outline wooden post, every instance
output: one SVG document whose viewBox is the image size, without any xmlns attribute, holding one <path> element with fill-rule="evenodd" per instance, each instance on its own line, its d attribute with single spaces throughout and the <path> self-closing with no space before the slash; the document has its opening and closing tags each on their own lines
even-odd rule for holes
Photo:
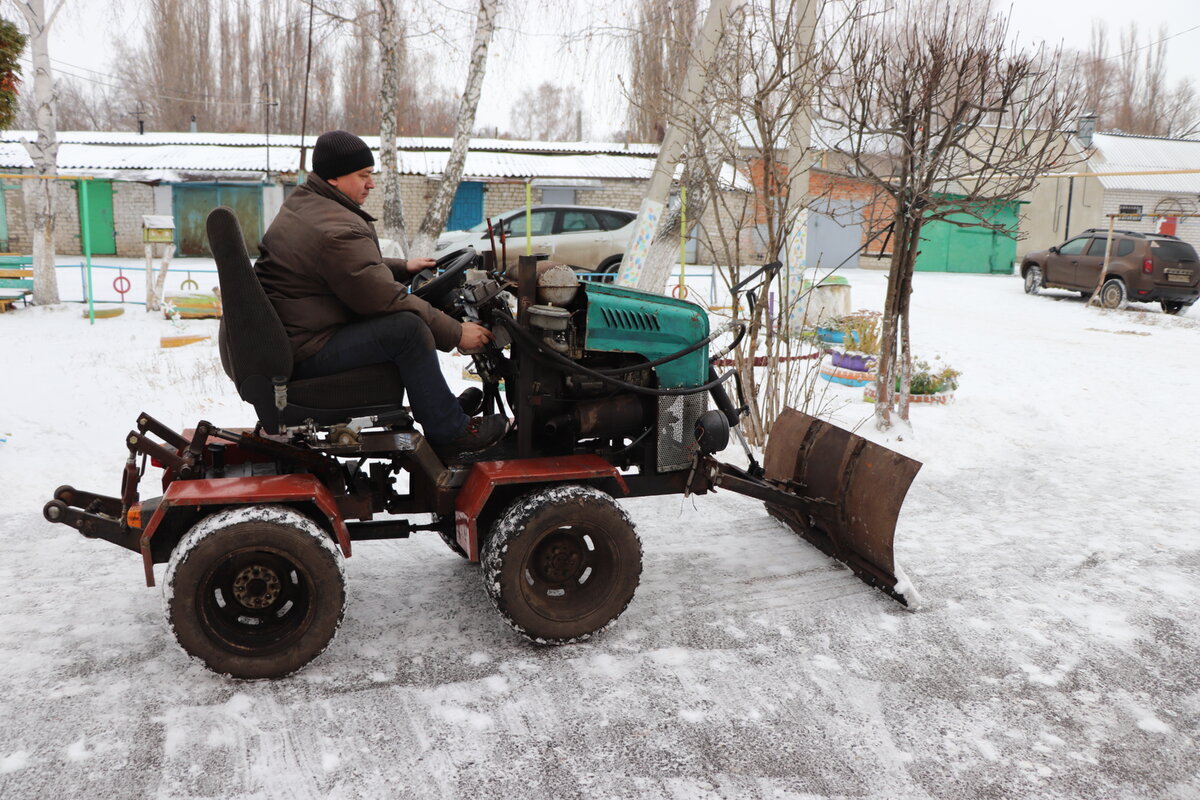
<svg viewBox="0 0 1200 800">
<path fill-rule="evenodd" d="M 1109 221 L 1104 260 L 1098 279 L 1097 285 L 1089 301 L 1089 305 L 1093 303 L 1100 305 L 1100 291 L 1104 283 L 1110 263 L 1113 240 L 1115 222 L 1116 214 L 1109 214 Z"/>
</svg>

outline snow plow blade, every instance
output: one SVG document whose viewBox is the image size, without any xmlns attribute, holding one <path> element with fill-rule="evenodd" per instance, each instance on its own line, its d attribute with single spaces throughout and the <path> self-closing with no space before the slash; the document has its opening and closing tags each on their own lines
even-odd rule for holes
<svg viewBox="0 0 1200 800">
<path fill-rule="evenodd" d="M 764 455 L 764 478 L 805 502 L 783 504 L 765 500 L 768 512 L 831 557 L 848 565 L 863 581 L 884 591 L 902 604 L 909 605 L 904 591 L 911 589 L 905 580 L 898 585 L 893 548 L 896 520 L 910 485 L 922 464 L 832 424 L 787 407 L 772 426 Z"/>
</svg>

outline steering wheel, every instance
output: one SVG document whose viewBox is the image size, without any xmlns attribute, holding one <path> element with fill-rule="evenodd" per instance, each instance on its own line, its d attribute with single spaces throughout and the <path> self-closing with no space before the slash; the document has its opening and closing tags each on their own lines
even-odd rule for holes
<svg viewBox="0 0 1200 800">
<path fill-rule="evenodd" d="M 437 260 L 436 266 L 443 271 L 438 275 L 435 270 L 427 269 L 421 271 L 412 278 L 410 284 L 410 294 L 421 298 L 440 308 L 451 290 L 459 285 L 462 274 L 477 260 L 478 256 L 474 248 L 469 247 L 450 253 Z"/>
</svg>

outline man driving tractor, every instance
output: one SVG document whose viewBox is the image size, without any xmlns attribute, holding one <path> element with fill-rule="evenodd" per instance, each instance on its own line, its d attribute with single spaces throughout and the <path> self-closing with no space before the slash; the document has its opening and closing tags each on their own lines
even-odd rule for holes
<svg viewBox="0 0 1200 800">
<path fill-rule="evenodd" d="M 436 450 L 446 456 L 481 450 L 501 440 L 509 424 L 504 414 L 469 417 L 478 409 L 480 394 L 469 390 L 456 400 L 445 381 L 435 350 L 477 349 L 492 339 L 490 330 L 476 323 L 458 321 L 410 293 L 406 285 L 416 273 L 435 267 L 430 258 L 396 259 L 382 257 L 372 217 L 360 207 L 373 187 L 374 156 L 361 137 L 338 129 L 319 135 L 313 150 L 312 172 L 286 201 L 264 235 L 254 271 L 286 330 L 294 360 L 293 378 L 317 378 L 372 364 L 394 363 L 407 393 L 411 412 Z"/>
</svg>

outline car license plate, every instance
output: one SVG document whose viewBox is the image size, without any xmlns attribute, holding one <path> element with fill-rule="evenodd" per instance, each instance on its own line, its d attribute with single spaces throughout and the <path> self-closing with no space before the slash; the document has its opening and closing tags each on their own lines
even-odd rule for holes
<svg viewBox="0 0 1200 800">
<path fill-rule="evenodd" d="M 1182 272 L 1168 271 L 1166 276 L 1169 282 L 1182 283 L 1189 283 L 1191 277 L 1190 273 Z"/>
</svg>

